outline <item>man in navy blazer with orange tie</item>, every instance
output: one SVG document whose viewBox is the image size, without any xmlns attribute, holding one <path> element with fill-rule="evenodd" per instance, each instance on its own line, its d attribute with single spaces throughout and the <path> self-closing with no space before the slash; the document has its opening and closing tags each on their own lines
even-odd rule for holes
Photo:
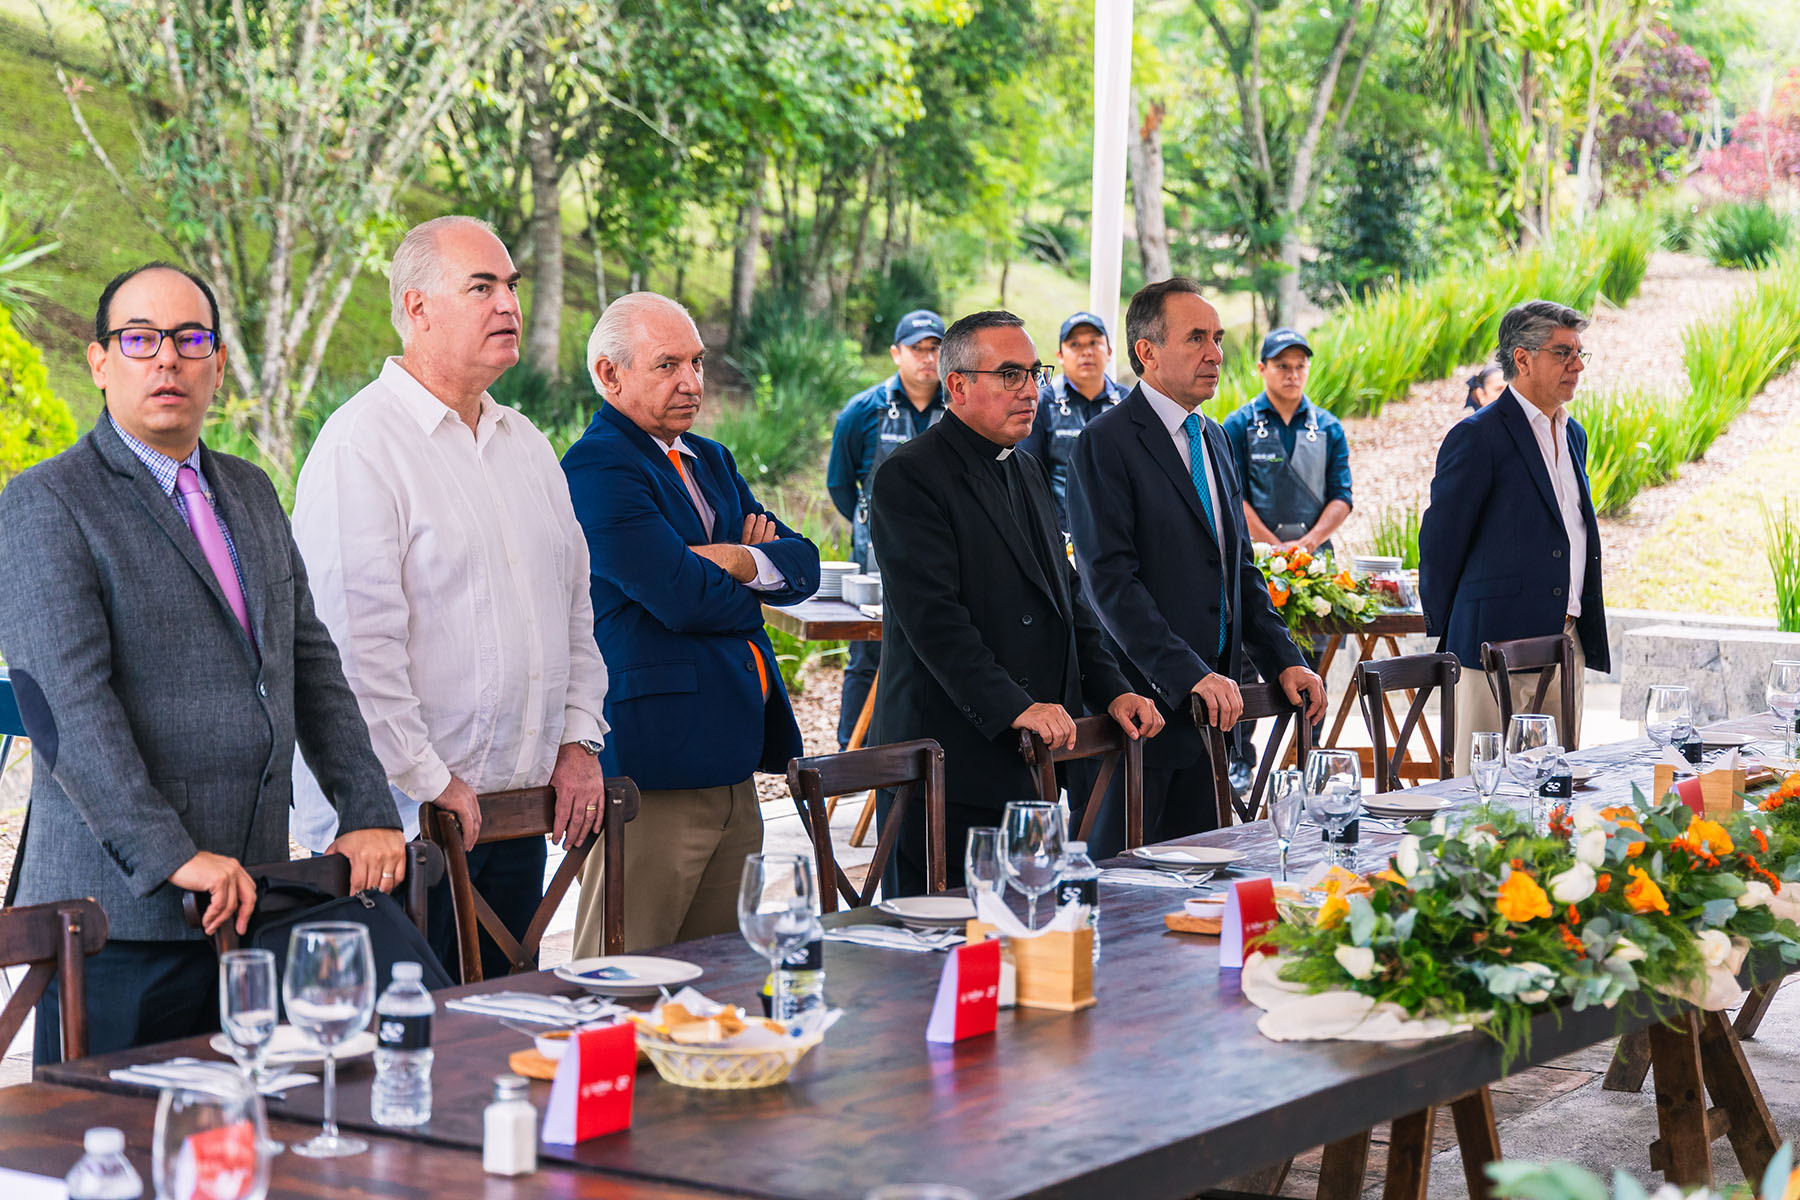
<svg viewBox="0 0 1800 1200">
<path fill-rule="evenodd" d="M 625 840 L 626 949 L 637 950 L 737 929 L 736 900 L 744 858 L 762 849 L 762 827 L 753 772 L 784 772 L 789 759 L 802 753 L 801 739 L 762 620 L 761 603 L 793 604 L 817 591 L 818 549 L 759 504 L 725 446 L 690 432 L 703 398 L 704 345 L 686 309 L 659 294 L 633 293 L 618 299 L 602 314 L 589 341 L 587 360 L 605 404 L 563 460 L 575 511 L 590 546 L 595 639 L 610 668 L 605 714 L 612 731 L 600 758 L 605 774 L 631 777 L 642 792 L 642 807 Z M 585 872 L 574 949 L 576 958 L 600 953 L 599 856 Z"/>
<path fill-rule="evenodd" d="M 1245 654 L 1316 722 L 1325 714 L 1325 692 L 1270 602 L 1245 528 L 1242 490 L 1223 431 L 1198 408 L 1215 393 L 1223 356 L 1223 330 L 1218 313 L 1191 279 L 1177 277 L 1141 288 L 1127 309 L 1125 346 L 1141 381 L 1128 398 L 1087 424 L 1071 463 L 1069 509 L 1076 559 L 1086 594 L 1136 691 L 1154 697 L 1168 727 L 1145 747 L 1144 814 L 1146 840 L 1156 842 L 1212 828 L 1217 816 L 1205 744 L 1190 718 L 1190 694 L 1200 696 L 1211 724 L 1229 731 L 1244 710 L 1236 677 Z M 1124 847 L 1121 797 L 1109 793 L 1092 835 L 1096 855 L 1117 853 Z"/>
</svg>

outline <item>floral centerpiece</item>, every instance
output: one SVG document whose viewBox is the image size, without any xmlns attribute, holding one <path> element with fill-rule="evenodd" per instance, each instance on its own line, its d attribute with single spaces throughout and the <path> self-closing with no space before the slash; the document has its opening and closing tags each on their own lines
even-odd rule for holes
<svg viewBox="0 0 1800 1200">
<path fill-rule="evenodd" d="M 1285 550 L 1261 542 L 1255 544 L 1255 561 L 1263 575 L 1272 604 L 1283 617 L 1291 631 L 1330 618 L 1358 624 L 1369 622 L 1374 616 L 1369 595 L 1349 571 L 1337 568 L 1329 551 L 1313 554 L 1296 546 Z"/>
<path fill-rule="evenodd" d="M 1598 1177 L 1578 1166 L 1568 1162 L 1538 1163 L 1515 1161 L 1498 1161 L 1487 1164 L 1486 1171 L 1494 1185 L 1493 1194 L 1501 1200 L 1724 1200 L 1723 1194 L 1710 1187 L 1686 1189 L 1674 1184 L 1665 1184 L 1652 1193 L 1616 1167 L 1609 1188 Z M 1761 1181 L 1760 1191 L 1752 1195 L 1744 1184 L 1730 1194 L 1737 1200 L 1797 1200 L 1800 1196 L 1800 1170 L 1793 1169 L 1793 1145 L 1784 1141 L 1771 1159 Z"/>
<path fill-rule="evenodd" d="M 1509 1060 L 1523 1049 L 1531 1015 L 1550 1005 L 1613 1007 L 1626 993 L 1648 992 L 1717 1011 L 1743 999 L 1735 977 L 1751 949 L 1764 946 L 1791 964 L 1800 958 L 1800 776 L 1795 776 L 1758 806 L 1716 821 L 1694 814 L 1676 796 L 1597 809 L 1557 810 L 1543 835 L 1509 809 L 1477 808 L 1454 829 L 1446 814 L 1412 824 L 1386 868 L 1368 877 L 1369 890 L 1335 889 L 1309 921 L 1281 925 L 1270 938 L 1284 956 L 1281 977 L 1317 991 L 1347 990 L 1396 1004 L 1410 1015 L 1471 1021 L 1500 1040 Z"/>
</svg>

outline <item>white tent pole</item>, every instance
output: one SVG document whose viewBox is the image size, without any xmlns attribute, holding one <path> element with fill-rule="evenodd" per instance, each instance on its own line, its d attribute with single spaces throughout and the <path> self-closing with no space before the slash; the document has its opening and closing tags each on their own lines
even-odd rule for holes
<svg viewBox="0 0 1800 1200">
<path fill-rule="evenodd" d="M 1120 360 L 1125 357 L 1122 346 L 1123 332 L 1118 322 L 1123 244 L 1127 142 L 1131 119 L 1129 108 L 1132 30 L 1132 0 L 1095 0 L 1094 55 L 1094 137 L 1093 141 L 1089 309 L 1107 319 Z"/>
</svg>

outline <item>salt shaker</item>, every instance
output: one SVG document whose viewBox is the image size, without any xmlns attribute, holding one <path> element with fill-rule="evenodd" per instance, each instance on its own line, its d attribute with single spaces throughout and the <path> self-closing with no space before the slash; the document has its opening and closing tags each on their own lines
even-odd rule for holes
<svg viewBox="0 0 1800 1200">
<path fill-rule="evenodd" d="M 529 1084 L 525 1078 L 512 1074 L 496 1076 L 494 1100 L 484 1111 L 483 1169 L 488 1173 L 503 1176 L 518 1176 L 532 1173 L 536 1170 L 537 1112 L 527 1097 Z"/>
</svg>

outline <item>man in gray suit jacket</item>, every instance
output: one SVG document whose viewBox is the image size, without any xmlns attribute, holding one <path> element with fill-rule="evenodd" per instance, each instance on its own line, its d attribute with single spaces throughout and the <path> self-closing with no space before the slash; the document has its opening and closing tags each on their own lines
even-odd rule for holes
<svg viewBox="0 0 1800 1200">
<path fill-rule="evenodd" d="M 200 428 L 225 371 L 215 299 L 202 281 L 177 268 L 155 263 L 119 277 L 101 295 L 88 360 L 107 410 L 76 446 L 16 477 L 0 497 L 0 643 L 33 745 L 33 782 L 17 880 L 19 904 L 92 896 L 107 913 L 111 940 L 86 968 L 91 1050 L 96 1053 L 217 1029 L 216 966 L 208 941 L 181 918 L 181 891 L 207 891 L 206 934 L 231 921 L 245 931 L 256 891 L 242 864 L 286 859 L 291 764 L 296 738 L 338 809 L 342 834 L 331 848 L 351 859 L 353 887 L 392 887 L 404 869 L 398 816 L 332 640 L 315 616 L 302 563 L 272 483 L 255 465 L 201 447 Z M 58 1043 L 55 988 L 38 1009 L 37 1061 L 55 1061 Z"/>
</svg>

